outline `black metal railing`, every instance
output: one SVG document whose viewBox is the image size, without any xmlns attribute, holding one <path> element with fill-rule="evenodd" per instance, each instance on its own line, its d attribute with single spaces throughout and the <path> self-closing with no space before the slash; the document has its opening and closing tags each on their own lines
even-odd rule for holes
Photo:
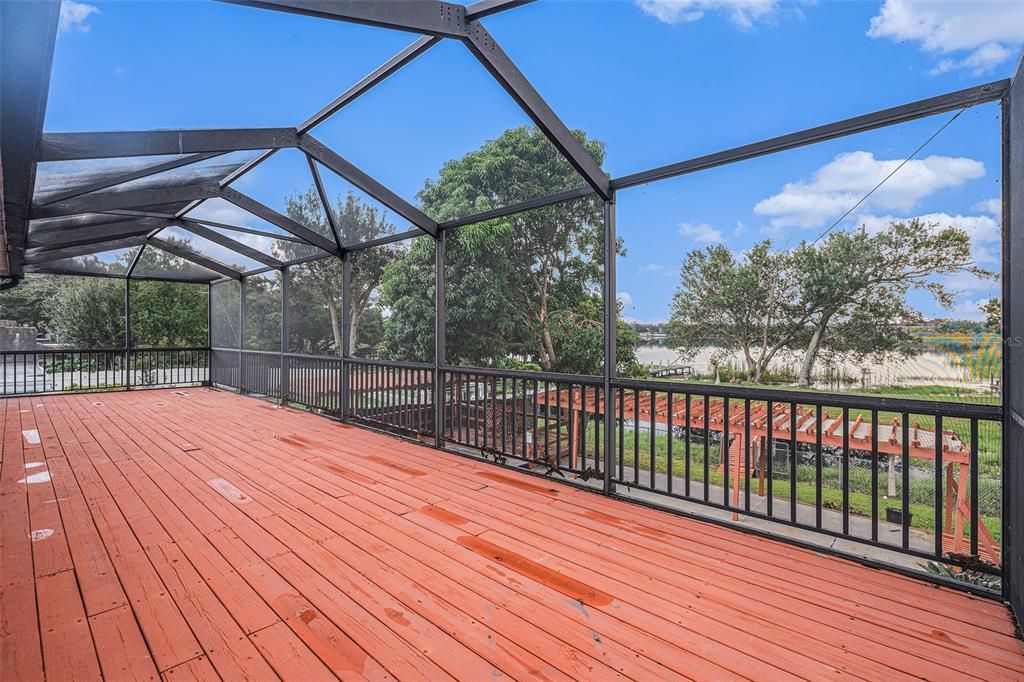
<svg viewBox="0 0 1024 682">
<path fill-rule="evenodd" d="M 602 379 L 595 377 L 472 368 L 445 367 L 443 371 L 445 400 L 442 420 L 444 441 L 502 462 L 512 457 L 553 476 L 570 474 L 584 480 L 601 477 L 603 446 L 600 437 L 600 415 L 594 406 L 603 403 Z"/>
<path fill-rule="evenodd" d="M 343 408 L 342 399 L 342 361 L 340 357 L 293 354 L 286 354 L 283 359 L 285 394 L 285 399 L 288 403 L 323 412 L 333 416 L 341 416 Z"/>
<path fill-rule="evenodd" d="M 665 508 L 696 514 L 694 504 L 709 508 L 712 516 L 772 534 L 785 525 L 790 538 L 830 536 L 854 543 L 845 549 L 864 555 L 882 549 L 879 561 L 892 563 L 890 551 L 924 565 L 928 560 L 990 574 L 1000 573 L 1003 500 L 1001 406 L 657 380 L 614 379 L 607 406 L 600 377 L 447 366 L 441 369 L 438 386 L 430 364 L 218 348 L 23 351 L 0 353 L 3 365 L 2 396 L 211 383 L 413 436 L 433 436 L 438 422 L 442 447 L 507 464 L 516 464 L 590 488 L 604 488 L 606 471 L 613 492 Z M 611 452 L 605 452 L 605 423 L 611 423 Z M 437 393 L 444 399 L 439 414 L 434 407 Z"/>
<path fill-rule="evenodd" d="M 205 348 L 185 348 L 105 349 L 62 349 L 27 351 L 0 351 L 0 396 L 34 395 L 38 394 L 196 385 L 209 382 L 210 352 Z"/>
<path fill-rule="evenodd" d="M 348 358 L 346 362 L 348 385 L 348 413 L 353 419 L 388 428 L 415 434 L 432 434 L 434 430 L 434 371 L 432 365 L 423 363 L 401 362 Z"/>
<path fill-rule="evenodd" d="M 998 572 L 1002 529 L 1001 450 L 1001 409 L 998 405 L 960 404 L 934 401 L 652 381 L 617 380 L 613 382 L 614 441 L 613 476 L 615 484 L 647 494 L 647 500 L 678 507 L 677 502 L 693 502 L 733 512 L 733 520 L 771 521 L 883 549 L 987 572 Z"/>
</svg>

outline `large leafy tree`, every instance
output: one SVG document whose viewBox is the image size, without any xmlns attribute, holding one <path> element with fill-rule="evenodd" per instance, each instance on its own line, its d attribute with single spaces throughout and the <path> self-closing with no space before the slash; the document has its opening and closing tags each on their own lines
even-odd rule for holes
<svg viewBox="0 0 1024 682">
<path fill-rule="evenodd" d="M 131 299 L 131 325 L 133 346 L 172 347 L 206 346 L 207 341 L 207 286 L 203 284 L 153 281 L 132 281 L 130 285 Z"/>
<path fill-rule="evenodd" d="M 792 254 L 791 265 L 798 292 L 800 314 L 807 319 L 802 340 L 803 356 L 798 377 L 800 386 L 810 385 L 815 363 L 823 347 L 863 357 L 894 353 L 908 355 L 921 351 L 920 342 L 906 330 L 906 325 L 921 320 L 920 314 L 907 304 L 907 295 L 914 290 L 927 292 L 944 308 L 952 308 L 956 293 L 943 281 L 946 276 L 966 271 L 984 279 L 993 275 L 973 262 L 969 235 L 961 229 L 913 219 L 905 222 L 894 221 L 884 230 L 870 235 L 866 230 L 833 233 L 821 244 L 801 244 Z"/>
<path fill-rule="evenodd" d="M 836 232 L 818 244 L 803 243 L 789 252 L 773 252 L 770 241 L 763 241 L 739 258 L 721 244 L 689 253 L 684 261 L 670 319 L 670 342 L 685 353 L 710 345 L 742 353 L 752 381 L 760 382 L 770 363 L 784 348 L 803 351 L 798 381 L 803 386 L 810 385 L 815 364 L 823 352 L 860 358 L 890 354 L 911 355 L 921 351 L 921 344 L 906 327 L 922 316 L 906 302 L 911 291 L 925 291 L 948 309 L 956 296 L 943 281 L 945 276 L 966 271 L 985 278 L 992 275 L 972 262 L 969 236 L 961 229 L 914 221 L 894 222 L 880 232 Z"/>
<path fill-rule="evenodd" d="M 342 262 L 336 258 L 324 258 L 292 269 L 294 287 L 310 296 L 295 299 L 291 304 L 296 307 L 291 317 L 292 335 L 301 349 L 313 352 L 324 350 L 321 335 L 314 331 L 329 322 L 333 343 L 331 349 L 340 355 L 344 346 L 342 335 Z M 354 351 L 361 345 L 374 345 L 379 338 L 369 338 L 359 330 L 366 315 L 374 316 L 371 309 L 386 266 L 401 256 L 404 247 L 396 244 L 371 248 L 351 255 L 352 263 L 349 347 Z M 337 198 L 335 212 L 343 243 L 357 243 L 371 240 L 394 232 L 394 227 L 383 212 L 350 192 Z M 317 193 L 313 187 L 287 199 L 286 212 L 291 218 L 326 235 L 332 234 Z M 285 260 L 295 259 L 298 255 L 291 242 L 281 241 L 277 255 Z M 303 325 L 309 326 L 307 335 L 302 335 Z M 321 319 L 326 311 L 327 320 Z"/>
<path fill-rule="evenodd" d="M 751 381 L 759 382 L 779 352 L 791 345 L 807 319 L 796 301 L 797 292 L 790 270 L 790 257 L 786 254 L 772 251 L 770 240 L 757 244 L 742 256 L 738 256 L 721 244 L 690 252 L 682 264 L 679 285 L 673 299 L 668 330 L 669 343 L 684 355 L 693 355 L 704 346 L 716 346 L 727 352 L 741 351 Z"/>
<path fill-rule="evenodd" d="M 447 351 L 449 361 L 473 364 L 493 364 L 517 358 L 537 364 L 546 371 L 600 372 L 601 327 L 600 292 L 603 257 L 603 224 L 601 203 L 587 199 L 541 208 L 455 229 L 448 234 L 446 267 Z M 582 184 L 582 180 L 540 131 L 532 127 L 513 128 L 460 159 L 446 162 L 436 179 L 427 182 L 419 197 L 426 212 L 441 221 L 552 194 Z M 425 293 L 433 293 L 434 246 L 425 240 L 413 246 L 407 258 L 388 267 L 382 287 L 382 302 L 393 311 L 385 334 L 385 349 L 393 355 L 426 357 L 425 341 L 432 338 L 434 319 Z M 574 133 L 599 163 L 603 160 L 603 144 Z M 620 347 L 630 358 L 635 345 L 626 337 Z"/>
</svg>

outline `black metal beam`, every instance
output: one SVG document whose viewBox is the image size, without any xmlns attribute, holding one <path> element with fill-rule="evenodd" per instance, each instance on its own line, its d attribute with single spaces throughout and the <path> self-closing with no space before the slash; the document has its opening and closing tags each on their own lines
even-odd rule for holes
<svg viewBox="0 0 1024 682">
<path fill-rule="evenodd" d="M 439 229 L 444 230 L 459 227 L 534 209 L 568 202 L 581 198 L 595 195 L 594 191 L 590 186 L 585 186 L 507 206 L 439 223 Z"/>
<path fill-rule="evenodd" d="M 435 45 L 439 43 L 441 39 L 433 36 L 425 36 L 419 38 L 344 92 L 320 110 L 297 127 L 299 134 L 307 132 L 333 115 Z"/>
<path fill-rule="evenodd" d="M 229 187 L 221 188 L 221 197 L 241 208 L 271 223 L 292 234 L 306 242 L 336 255 L 340 254 L 337 244 L 332 240 L 310 229 L 251 198 Z"/>
<path fill-rule="evenodd" d="M 167 220 L 152 218 L 114 222 L 98 225 L 93 225 L 77 229 L 59 230 L 49 230 L 39 233 L 34 232 L 30 233 L 27 246 L 36 250 L 53 249 L 101 242 L 115 238 L 144 235 L 168 225 Z"/>
<path fill-rule="evenodd" d="M 504 11 L 532 3 L 535 0 L 483 0 L 466 6 L 465 15 L 467 21 L 477 20 Z"/>
<path fill-rule="evenodd" d="M 36 206 L 43 206 L 122 184 L 218 156 L 225 152 L 205 152 L 207 153 L 194 154 L 147 166 L 115 175 L 110 175 L 91 183 L 80 185 L 62 192 L 53 194 L 40 201 L 36 202 Z"/>
<path fill-rule="evenodd" d="M 53 54 L 60 11 L 60 0 L 38 0 L 34 2 L 0 2 L 0 81 L 2 88 L 0 99 L 0 238 L 0 278 L 20 277 L 32 192 L 34 187 L 39 143 L 45 114 Z"/>
<path fill-rule="evenodd" d="M 609 178 L 580 142 L 564 124 L 486 29 L 477 21 L 468 23 L 468 36 L 463 42 L 498 82 L 520 106 L 570 163 L 604 200 L 610 198 Z"/>
<path fill-rule="evenodd" d="M 267 237 L 272 239 L 304 244 L 309 243 L 291 234 L 279 234 L 257 229 L 213 221 L 201 218 L 186 216 L 185 219 L 194 222 L 209 226 L 222 228 L 243 233 Z"/>
<path fill-rule="evenodd" d="M 148 240 L 147 244 L 194 263 L 200 266 L 230 278 L 240 280 L 242 276 L 241 272 L 217 260 L 212 259 L 189 248 L 158 237 L 153 237 Z"/>
<path fill-rule="evenodd" d="M 274 149 L 295 146 L 297 133 L 294 128 L 250 128 L 246 129 L 207 129 L 97 132 L 43 133 L 39 161 L 55 161 L 138 156 Z"/>
<path fill-rule="evenodd" d="M 323 185 L 321 176 L 316 162 L 310 154 L 305 154 L 310 171 L 315 186 L 327 220 L 339 250 L 343 251 L 343 244 L 340 229 L 331 202 Z"/>
<path fill-rule="evenodd" d="M 190 185 L 167 186 L 117 192 L 107 192 L 81 196 L 34 209 L 31 214 L 31 218 L 42 218 L 108 211 L 165 203 L 218 196 L 221 189 L 216 182 L 204 182 Z"/>
<path fill-rule="evenodd" d="M 27 249 L 25 255 L 25 265 L 36 265 L 64 259 L 127 248 L 145 243 L 146 239 L 145 235 L 138 235 L 134 236 L 109 239 L 93 243 L 54 249 Z"/>
<path fill-rule="evenodd" d="M 438 236 L 437 222 L 420 210 L 371 177 L 360 169 L 307 133 L 299 136 L 299 148 L 337 174 L 381 203 L 405 218 L 431 236 Z"/>
<path fill-rule="evenodd" d="M 385 245 L 423 236 L 423 232 L 417 228 L 406 231 L 392 234 L 361 242 L 345 245 L 345 250 L 351 252 L 360 251 L 379 246 Z"/>
<path fill-rule="evenodd" d="M 284 264 L 280 260 L 264 253 L 252 247 L 224 235 L 197 222 L 185 219 L 180 219 L 176 222 L 184 229 L 196 235 L 204 238 L 239 254 L 273 268 L 279 268 Z"/>
<path fill-rule="evenodd" d="M 1009 88 L 1009 80 L 1002 80 L 831 123 L 672 164 L 613 179 L 610 186 L 614 189 L 623 189 L 694 172 L 854 134 L 992 101 L 1002 98 Z"/>
<path fill-rule="evenodd" d="M 444 37 L 461 37 L 465 35 L 465 9 L 462 5 L 431 0 L 388 0 L 384 2 L 377 0 L 220 0 L 228 3 L 318 17 L 390 29 Z"/>
</svg>

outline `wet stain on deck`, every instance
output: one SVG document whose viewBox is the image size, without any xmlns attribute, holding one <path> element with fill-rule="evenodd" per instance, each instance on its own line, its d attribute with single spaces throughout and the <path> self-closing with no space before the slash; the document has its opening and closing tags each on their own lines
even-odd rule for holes
<svg viewBox="0 0 1024 682">
<path fill-rule="evenodd" d="M 386 458 L 374 455 L 366 455 L 366 459 L 409 475 L 414 476 L 426 476 L 427 472 L 392 461 Z"/>
<path fill-rule="evenodd" d="M 296 594 L 281 594 L 273 600 L 273 607 L 286 621 L 296 634 L 335 674 L 344 679 L 350 677 L 349 671 L 363 677 L 367 659 L 366 653 L 340 632 L 342 639 L 332 633 L 333 624 L 310 606 Z"/>
<path fill-rule="evenodd" d="M 320 459 L 314 459 L 309 461 L 316 466 L 356 483 L 363 485 L 372 486 L 377 485 L 377 481 L 361 474 L 336 464 Z"/>
<path fill-rule="evenodd" d="M 653 539 L 662 540 L 670 538 L 668 534 L 661 531 L 630 522 L 623 519 L 596 511 L 590 510 L 582 511 L 582 516 L 594 521 L 606 524 L 610 526 Z"/>
<path fill-rule="evenodd" d="M 522 575 L 547 586 L 584 604 L 595 607 L 606 606 L 612 603 L 613 597 L 579 581 L 558 572 L 522 555 L 518 554 L 482 538 L 474 536 L 460 536 L 457 540 L 459 544 L 481 555 L 498 562 Z"/>
<path fill-rule="evenodd" d="M 478 471 L 477 475 L 524 490 L 548 496 L 557 496 L 559 493 L 558 489 L 525 481 L 513 476 L 507 475 L 499 472 L 485 471 Z"/>
<path fill-rule="evenodd" d="M 419 511 L 428 516 L 442 522 L 450 525 L 461 526 L 469 522 L 469 520 L 459 514 L 431 505 L 424 505 Z"/>
</svg>

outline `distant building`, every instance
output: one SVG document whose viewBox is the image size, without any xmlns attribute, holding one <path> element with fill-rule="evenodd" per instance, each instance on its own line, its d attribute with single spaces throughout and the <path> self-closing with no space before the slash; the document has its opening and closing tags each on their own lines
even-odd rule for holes
<svg viewBox="0 0 1024 682">
<path fill-rule="evenodd" d="M 33 326 L 21 326 L 16 321 L 0 319 L 0 351 L 37 350 L 39 347 L 36 340 L 38 335 L 37 328 Z"/>
</svg>

